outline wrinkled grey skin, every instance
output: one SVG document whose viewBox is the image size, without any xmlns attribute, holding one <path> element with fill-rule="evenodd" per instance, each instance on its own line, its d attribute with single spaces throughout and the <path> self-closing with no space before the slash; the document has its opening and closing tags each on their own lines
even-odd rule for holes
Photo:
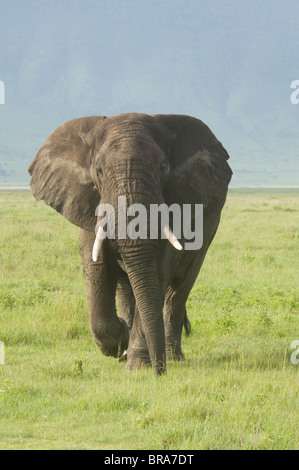
<svg viewBox="0 0 299 470">
<path fill-rule="evenodd" d="M 151 364 L 156 374 L 162 374 L 166 369 L 166 359 L 182 360 L 181 339 L 183 324 L 189 330 L 185 304 L 218 226 L 232 172 L 227 162 L 229 155 L 207 126 L 198 119 L 182 115 L 149 115 L 132 113 L 110 117 L 96 116 L 76 119 L 63 124 L 53 132 L 41 148 L 29 168 L 32 193 L 37 200 L 43 200 L 80 228 L 79 241 L 87 290 L 91 330 L 97 345 L 104 354 L 119 357 L 127 350 L 126 369 Z M 127 204 L 140 203 L 148 207 L 153 203 L 204 204 L 203 247 L 196 251 L 178 251 L 166 240 L 104 240 L 97 263 L 92 261 L 92 250 L 95 237 L 96 216 L 95 211 L 99 202 L 112 204 L 115 208 L 117 221 L 117 198 L 121 195 L 127 195 Z M 118 316 L 115 305 L 115 298 L 118 304 Z"/>
</svg>

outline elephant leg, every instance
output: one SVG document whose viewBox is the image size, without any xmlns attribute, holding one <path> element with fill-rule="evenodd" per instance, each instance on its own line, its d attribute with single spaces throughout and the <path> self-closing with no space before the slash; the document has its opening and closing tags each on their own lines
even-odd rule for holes
<svg viewBox="0 0 299 470">
<path fill-rule="evenodd" d="M 116 311 L 115 301 L 117 277 L 117 266 L 112 257 L 107 243 L 104 244 L 97 262 L 92 262 L 92 250 L 95 237 L 94 233 L 85 231 L 81 229 L 79 237 L 79 242 L 83 268 L 87 291 L 87 295 L 90 317 L 90 325 L 92 333 L 96 343 L 104 355 L 119 357 L 128 346 L 129 332 L 127 325 L 124 319 L 118 318 Z"/>
<path fill-rule="evenodd" d="M 140 315 L 136 305 L 133 324 L 130 336 L 129 344 L 127 354 L 127 362 L 125 368 L 127 370 L 148 366 L 151 366 L 151 361 L 144 333 L 142 327 Z"/>
<path fill-rule="evenodd" d="M 186 268 L 184 271 L 184 275 L 179 279 L 174 279 L 171 283 L 166 292 L 164 306 L 164 319 L 166 342 L 166 354 L 167 360 L 171 359 L 178 360 L 184 360 L 184 355 L 182 351 L 181 344 L 182 331 L 184 326 L 188 335 L 190 331 L 190 324 L 187 318 L 186 303 L 190 292 L 193 286 L 201 266 L 203 259 L 202 254 L 198 253 L 195 257 L 186 263 Z"/>
<path fill-rule="evenodd" d="M 131 331 L 134 317 L 136 304 L 133 292 L 127 275 L 124 271 L 119 268 L 116 296 L 117 296 L 118 312 L 120 317 L 124 319 L 128 325 L 129 331 Z"/>
<path fill-rule="evenodd" d="M 166 356 L 167 360 L 173 359 L 176 360 L 184 360 L 185 358 L 181 348 L 181 339 L 184 322 L 186 315 L 186 309 L 185 305 L 186 301 L 185 295 L 183 298 L 179 290 L 174 290 L 173 288 L 169 287 L 166 295 L 164 307 L 164 318 L 166 341 Z"/>
</svg>

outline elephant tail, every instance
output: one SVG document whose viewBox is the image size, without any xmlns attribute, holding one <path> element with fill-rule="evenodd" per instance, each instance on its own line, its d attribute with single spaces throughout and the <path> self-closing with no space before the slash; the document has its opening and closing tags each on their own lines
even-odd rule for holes
<svg viewBox="0 0 299 470">
<path fill-rule="evenodd" d="M 185 313 L 183 325 L 185 330 L 186 336 L 189 336 L 191 332 L 191 324 L 187 316 L 187 312 L 185 308 Z"/>
</svg>

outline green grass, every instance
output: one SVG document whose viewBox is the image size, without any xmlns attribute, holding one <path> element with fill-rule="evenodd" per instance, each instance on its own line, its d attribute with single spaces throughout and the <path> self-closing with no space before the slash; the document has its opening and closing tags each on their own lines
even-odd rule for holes
<svg viewBox="0 0 299 470">
<path fill-rule="evenodd" d="M 33 200 L 29 192 L 0 192 L 0 339 L 5 343 L 5 365 L 0 365 L 0 449 L 298 449 L 298 366 L 291 363 L 291 342 L 299 338 L 298 258 L 299 192 L 230 191 L 219 229 L 188 302 L 188 312 L 192 325 L 191 337 L 182 339 L 186 360 L 182 363 L 169 362 L 167 375 L 159 378 L 154 377 L 151 370 L 124 372 L 123 363 L 100 354 L 90 334 L 85 289 L 77 240 L 78 230 L 50 208 Z"/>
</svg>

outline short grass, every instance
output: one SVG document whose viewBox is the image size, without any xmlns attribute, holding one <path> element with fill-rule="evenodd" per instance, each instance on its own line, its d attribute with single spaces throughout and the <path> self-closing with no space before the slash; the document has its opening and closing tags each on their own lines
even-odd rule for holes
<svg viewBox="0 0 299 470">
<path fill-rule="evenodd" d="M 180 363 L 169 362 L 167 375 L 155 378 L 150 369 L 127 373 L 116 359 L 101 356 L 90 335 L 84 283 L 77 241 L 78 230 L 50 208 L 33 200 L 29 192 L 4 192 L 0 194 L 0 339 L 5 343 L 5 365 L 0 365 L 0 449 L 290 449 L 298 449 L 298 378 L 299 366 L 291 363 L 291 341 L 299 340 L 298 305 L 298 260 L 299 192 L 230 191 L 219 229 L 188 302 L 188 311 L 192 326 L 192 335 L 182 340 L 187 361 Z"/>
</svg>

